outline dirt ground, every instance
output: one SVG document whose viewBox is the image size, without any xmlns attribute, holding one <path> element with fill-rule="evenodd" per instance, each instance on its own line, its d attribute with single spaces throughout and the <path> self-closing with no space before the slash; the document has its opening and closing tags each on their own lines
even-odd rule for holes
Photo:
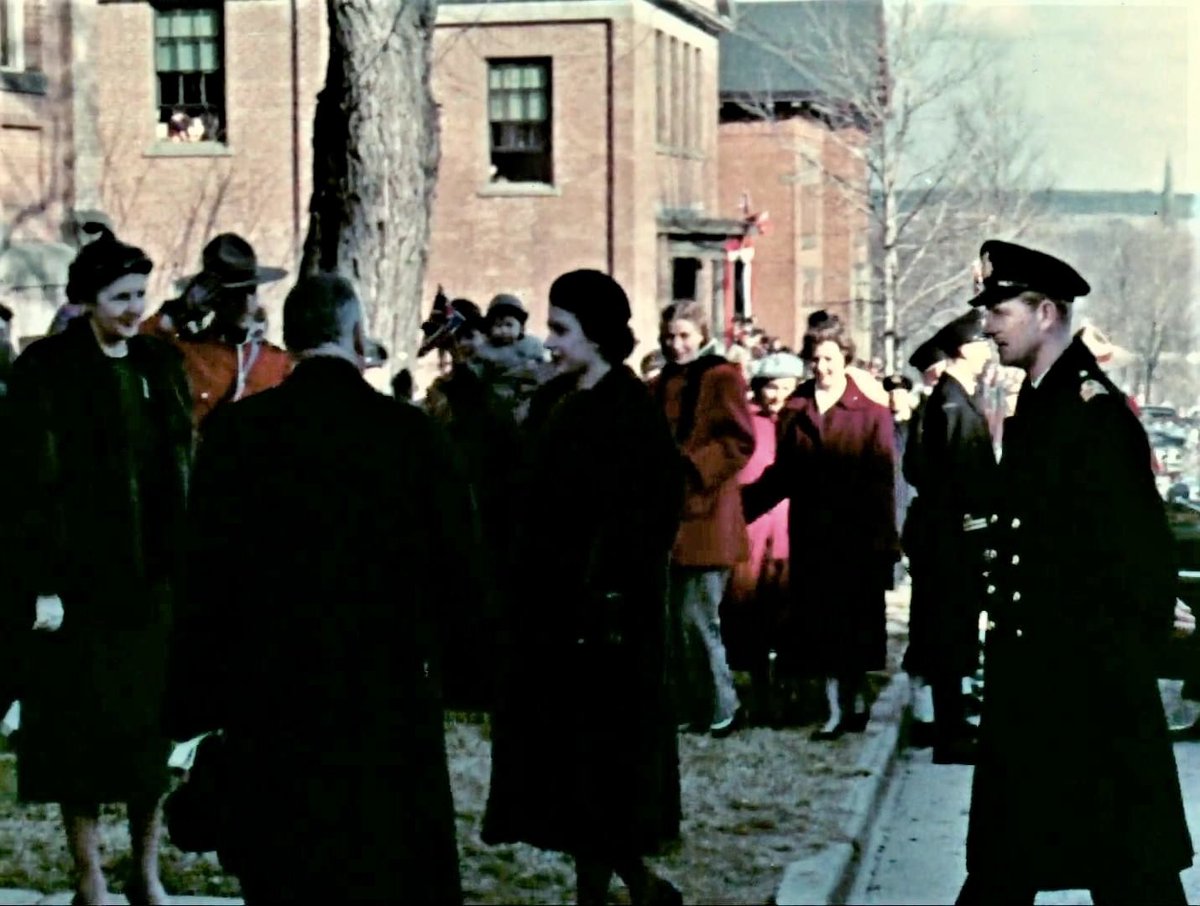
<svg viewBox="0 0 1200 906">
<path fill-rule="evenodd" d="M 791 715 L 796 725 L 781 728 L 751 727 L 721 741 L 694 733 L 681 737 L 681 767 L 684 819 L 681 845 L 655 863 L 657 869 L 681 888 L 688 903 L 769 904 L 787 862 L 809 855 L 836 839 L 864 737 L 855 733 L 833 742 L 813 742 L 809 737 L 819 714 L 819 690 L 801 688 Z M 568 857 L 523 846 L 486 846 L 478 839 L 491 769 L 486 721 L 460 714 L 447 719 L 447 741 L 457 812 L 464 891 L 468 904 L 550 904 L 574 902 L 574 871 Z M 9 791 L 0 795 L 0 887 L 54 891 L 71 888 L 70 865 L 56 806 L 20 806 Z M 238 896 L 237 881 L 223 872 L 214 855 L 186 855 L 168 844 L 163 850 L 163 875 L 168 891 L 178 894 Z M 129 840 L 122 808 L 113 806 L 102 812 L 107 873 L 117 891 L 128 865 Z M 889 672 L 896 670 L 906 634 L 907 601 L 903 593 L 889 596 Z M 613 902 L 629 902 L 623 888 L 614 882 Z M 872 695 L 878 692 L 887 676 L 872 676 Z"/>
</svg>

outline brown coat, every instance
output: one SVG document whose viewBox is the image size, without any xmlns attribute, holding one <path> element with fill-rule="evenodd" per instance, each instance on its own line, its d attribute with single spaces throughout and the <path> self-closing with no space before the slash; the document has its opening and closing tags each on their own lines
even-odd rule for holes
<svg viewBox="0 0 1200 906">
<path fill-rule="evenodd" d="M 192 396 L 193 424 L 198 427 L 221 402 L 247 397 L 279 385 L 292 372 L 293 358 L 282 348 L 266 342 L 260 345 L 257 356 L 246 376 L 244 389 L 239 396 L 233 396 L 238 375 L 238 346 L 212 339 L 193 339 L 180 335 L 163 321 L 160 313 L 143 323 L 142 332 L 159 337 L 173 344 L 181 353 Z"/>
<path fill-rule="evenodd" d="M 731 567 L 748 559 L 749 551 L 746 522 L 742 512 L 738 476 L 755 450 L 754 421 L 747 402 L 747 389 L 738 366 L 701 360 L 684 367 L 668 366 L 653 387 L 687 463 L 687 487 L 683 518 L 673 551 L 673 563 L 678 566 L 717 568 Z M 680 424 L 689 420 L 684 410 L 685 389 L 689 381 L 700 381 L 690 430 Z"/>
</svg>

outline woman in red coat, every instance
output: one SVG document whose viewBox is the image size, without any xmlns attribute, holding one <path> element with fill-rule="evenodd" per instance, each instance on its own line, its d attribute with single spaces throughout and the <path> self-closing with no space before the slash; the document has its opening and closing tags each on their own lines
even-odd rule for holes
<svg viewBox="0 0 1200 906">
<path fill-rule="evenodd" d="M 864 673 L 885 667 L 886 623 L 884 597 L 898 553 L 894 503 L 894 457 L 892 419 L 888 408 L 868 399 L 846 371 L 855 349 L 836 317 L 806 335 L 805 347 L 816 378 L 800 386 L 780 416 L 775 463 L 753 484 L 742 489 L 747 519 L 753 520 L 787 498 L 803 517 L 789 519 L 791 589 L 803 592 L 803 602 L 796 605 L 805 659 L 811 672 L 825 678 L 830 716 L 817 738 L 835 738 L 847 731 L 865 728 L 867 714 L 858 710 Z"/>
<path fill-rule="evenodd" d="M 652 386 L 682 452 L 687 482 L 683 519 L 674 547 L 671 569 L 671 611 L 680 657 L 674 659 L 681 720 L 693 726 L 710 729 L 718 737 L 735 729 L 740 708 L 720 631 L 719 609 L 732 567 L 748 558 L 749 548 L 739 493 L 738 475 L 754 451 L 754 426 L 747 401 L 747 391 L 740 368 L 713 352 L 705 308 L 697 302 L 679 302 L 663 311 L 660 339 L 668 363 Z"/>
</svg>

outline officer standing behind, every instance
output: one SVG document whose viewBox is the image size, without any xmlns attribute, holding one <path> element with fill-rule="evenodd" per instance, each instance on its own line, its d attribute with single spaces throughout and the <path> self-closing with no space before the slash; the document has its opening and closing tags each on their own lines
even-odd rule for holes
<svg viewBox="0 0 1200 906">
<path fill-rule="evenodd" d="M 911 575 L 914 556 L 920 557 L 921 544 L 924 540 L 922 506 L 919 494 L 919 486 L 924 475 L 922 437 L 922 428 L 930 396 L 946 366 L 946 354 L 934 345 L 934 338 L 930 337 L 916 348 L 907 363 L 923 375 L 921 384 L 917 389 L 917 401 L 910 418 L 903 451 L 900 457 L 902 478 L 910 489 L 910 499 L 901 528 L 901 544 Z M 910 625 L 910 643 L 901 666 L 912 680 L 912 722 L 908 743 L 915 748 L 927 747 L 932 744 L 934 712 L 932 689 L 913 663 Z"/>
<path fill-rule="evenodd" d="M 926 679 L 932 687 L 934 714 L 934 763 L 973 763 L 973 729 L 966 721 L 962 692 L 962 677 L 973 674 L 978 666 L 978 619 L 983 606 L 983 587 L 979 576 L 983 545 L 980 541 L 992 510 L 996 464 L 986 418 L 974 402 L 978 382 L 992 355 L 983 331 L 983 313 L 974 308 L 938 330 L 931 343 L 951 356 L 926 406 L 922 422 L 920 475 L 913 475 L 919 495 L 912 530 L 907 533 L 915 548 L 909 551 L 913 583 L 909 647 L 905 657 L 905 669 Z"/>
<path fill-rule="evenodd" d="M 1155 673 L 1155 655 L 1171 634 L 1175 586 L 1171 535 L 1147 465 L 1148 439 L 1121 394 L 1071 331 L 1071 301 L 1090 292 L 1087 282 L 1069 265 L 1046 254 L 994 239 L 981 247 L 982 290 L 971 304 L 987 307 L 986 334 L 995 341 L 1002 364 L 1027 370 L 1015 413 L 1005 424 L 992 546 L 997 552 L 986 587 L 990 624 L 985 657 L 988 674 L 967 841 L 968 876 L 957 903 L 1032 903 L 1038 890 L 1088 888 L 1096 903 L 1184 904 L 1186 900 L 1178 873 L 1191 864 L 1193 852 Z"/>
</svg>

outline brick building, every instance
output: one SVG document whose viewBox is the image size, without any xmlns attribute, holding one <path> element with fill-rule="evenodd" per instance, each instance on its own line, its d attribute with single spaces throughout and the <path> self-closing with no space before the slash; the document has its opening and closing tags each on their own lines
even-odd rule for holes
<svg viewBox="0 0 1200 906">
<path fill-rule="evenodd" d="M 427 299 L 436 285 L 484 303 L 497 291 L 517 292 L 531 305 L 535 326 L 544 323 L 546 291 L 556 274 L 584 265 L 610 271 L 630 291 L 638 336 L 653 343 L 658 306 L 673 298 L 712 298 L 719 318 L 725 311 L 726 245 L 747 230 L 739 217 L 717 219 L 717 39 L 729 21 L 721 0 L 563 0 L 559 2 L 448 2 L 438 9 L 433 85 L 441 116 L 442 156 L 435 204 Z M 32 62 L 37 47 L 55 47 L 54 60 L 41 53 L 23 85 L 40 93 L 0 90 L 3 218 L 15 240 L 50 242 L 77 211 L 103 210 L 122 237 L 144 246 L 157 263 L 152 290 L 155 299 L 167 298 L 177 280 L 195 270 L 205 239 L 225 229 L 240 232 L 254 243 L 262 261 L 294 268 L 307 226 L 313 114 L 328 52 L 322 0 L 239 0 L 156 3 L 143 0 L 0 0 L 0 8 L 23 24 L 24 55 Z M 42 136 L 35 152 L 26 136 L 22 161 L 35 153 L 54 200 L 33 220 L 13 216 L 31 203 L 8 137 L 9 120 Z M 21 330 L 41 333 L 50 311 L 30 308 Z M 266 290 L 268 307 L 279 304 L 285 284 Z"/>
<path fill-rule="evenodd" d="M 0 0 L 0 299 L 15 310 L 14 336 L 41 331 L 52 313 L 66 276 L 66 267 L 74 253 L 71 231 L 65 228 L 73 190 L 70 161 L 72 126 L 69 71 L 71 24 L 64 11 L 38 0 Z"/>
<path fill-rule="evenodd" d="M 740 3 L 737 8 L 737 29 L 721 38 L 719 153 L 720 157 L 719 192 L 721 212 L 769 213 L 764 235 L 756 239 L 742 266 L 750 272 L 736 309 L 798 350 L 809 313 L 822 308 L 838 314 L 850 324 L 862 357 L 870 350 L 872 286 L 869 219 L 864 207 L 868 192 L 866 164 L 856 152 L 868 141 L 866 131 L 843 116 L 833 123 L 828 115 L 831 97 L 818 81 L 823 59 L 837 41 L 862 42 L 861 54 L 873 54 L 881 10 L 876 2 L 811 0 L 807 2 Z M 824 31 L 821 39 L 812 38 L 814 22 Z"/>
</svg>

